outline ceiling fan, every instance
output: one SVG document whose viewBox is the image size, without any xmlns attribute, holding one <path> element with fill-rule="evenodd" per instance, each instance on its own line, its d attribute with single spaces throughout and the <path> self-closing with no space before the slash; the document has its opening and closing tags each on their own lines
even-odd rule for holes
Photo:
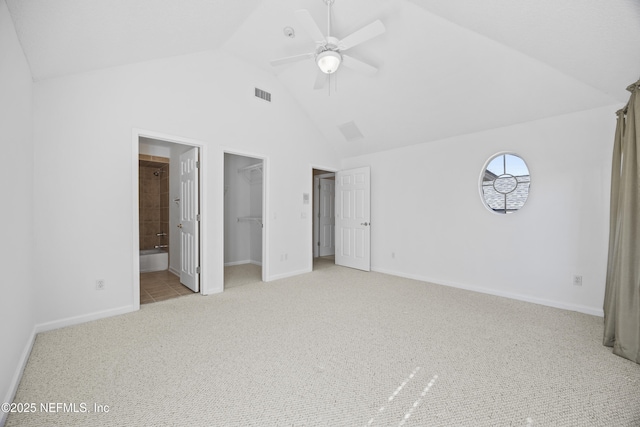
<svg viewBox="0 0 640 427">
<path fill-rule="evenodd" d="M 369 40 L 385 32 L 386 28 L 380 20 L 375 21 L 339 40 L 331 35 L 331 7 L 335 0 L 323 0 L 327 5 L 327 35 L 324 36 L 308 10 L 303 9 L 295 11 L 295 16 L 299 23 L 316 43 L 316 49 L 311 52 L 269 61 L 272 67 L 313 58 L 318 67 L 318 71 L 314 89 L 320 89 L 324 86 L 328 76 L 336 72 L 342 64 L 347 67 L 368 75 L 373 75 L 377 72 L 377 68 L 343 53 L 345 51 Z"/>
</svg>

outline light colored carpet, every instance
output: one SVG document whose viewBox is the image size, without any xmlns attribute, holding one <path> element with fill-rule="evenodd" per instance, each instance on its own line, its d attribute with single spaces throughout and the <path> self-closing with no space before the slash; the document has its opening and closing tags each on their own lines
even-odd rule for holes
<svg viewBox="0 0 640 427">
<path fill-rule="evenodd" d="M 617 356 L 601 344 L 602 318 L 375 273 L 367 273 L 325 264 L 312 273 L 268 283 L 255 282 L 233 287 L 223 293 L 205 297 L 194 295 L 143 306 L 138 312 L 39 334 L 17 394 L 16 402 L 85 403 L 91 412 L 95 403 L 109 406 L 109 413 L 37 413 L 9 415 L 7 426 L 640 426 L 640 366 Z"/>
<path fill-rule="evenodd" d="M 227 290 L 234 287 L 260 282 L 262 279 L 262 267 L 254 264 L 247 263 L 245 264 L 230 266 L 226 266 L 224 269 L 224 289 Z"/>
</svg>

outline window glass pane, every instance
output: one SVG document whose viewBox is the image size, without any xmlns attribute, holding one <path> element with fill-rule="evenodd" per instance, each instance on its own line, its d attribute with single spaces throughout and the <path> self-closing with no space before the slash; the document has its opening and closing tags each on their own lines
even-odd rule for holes
<svg viewBox="0 0 640 427">
<path fill-rule="evenodd" d="M 488 161 L 487 166 L 482 175 L 481 190 L 483 201 L 488 208 L 494 212 L 499 213 L 512 213 L 522 208 L 527 200 L 529 192 L 530 182 L 529 170 L 523 159 L 516 155 L 510 154 L 498 154 Z"/>
<path fill-rule="evenodd" d="M 508 154 L 510 155 L 506 155 L 506 169 L 509 174 L 516 176 L 528 176 L 529 172 L 527 167 L 523 159 L 517 156 Z"/>
<path fill-rule="evenodd" d="M 504 157 L 502 156 L 498 156 L 493 159 L 488 165 L 486 171 L 495 176 L 496 177 L 504 174 Z"/>
</svg>

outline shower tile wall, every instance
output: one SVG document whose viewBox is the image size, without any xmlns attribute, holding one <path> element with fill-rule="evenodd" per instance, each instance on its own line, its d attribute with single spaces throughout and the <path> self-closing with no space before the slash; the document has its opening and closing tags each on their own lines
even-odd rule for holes
<svg viewBox="0 0 640 427">
<path fill-rule="evenodd" d="M 139 201 L 140 249 L 152 249 L 156 246 L 165 246 L 168 252 L 169 237 L 169 159 L 155 156 L 140 155 L 139 162 Z M 165 232 L 166 236 L 157 236 Z"/>
</svg>

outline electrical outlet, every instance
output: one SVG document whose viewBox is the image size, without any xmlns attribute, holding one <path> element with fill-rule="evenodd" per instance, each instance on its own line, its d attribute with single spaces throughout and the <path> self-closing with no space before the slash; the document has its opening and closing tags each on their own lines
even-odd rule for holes
<svg viewBox="0 0 640 427">
<path fill-rule="evenodd" d="M 580 275 L 574 275 L 573 278 L 573 284 L 576 286 L 582 286 L 582 276 Z"/>
<path fill-rule="evenodd" d="M 106 286 L 106 281 L 103 279 L 97 279 L 95 283 L 95 289 L 98 290 L 105 290 Z"/>
</svg>

